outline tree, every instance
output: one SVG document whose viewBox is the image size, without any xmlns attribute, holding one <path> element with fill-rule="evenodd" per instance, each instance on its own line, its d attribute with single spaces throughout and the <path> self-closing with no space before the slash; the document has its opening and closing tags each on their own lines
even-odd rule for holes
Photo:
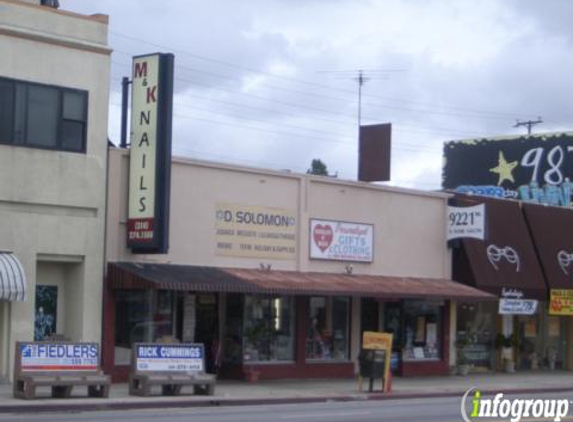
<svg viewBox="0 0 573 422">
<path fill-rule="evenodd" d="M 328 170 L 326 164 L 319 159 L 313 159 L 311 163 L 311 168 L 307 170 L 307 174 L 320 175 L 324 176 L 328 176 Z"/>
</svg>

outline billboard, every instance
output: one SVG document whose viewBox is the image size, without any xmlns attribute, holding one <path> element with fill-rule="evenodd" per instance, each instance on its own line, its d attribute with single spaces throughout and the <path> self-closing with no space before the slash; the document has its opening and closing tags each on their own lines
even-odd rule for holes
<svg viewBox="0 0 573 422">
<path fill-rule="evenodd" d="M 444 160 L 442 188 L 464 193 L 503 198 L 517 199 L 525 201 L 558 206 L 571 206 L 573 189 L 573 132 L 559 132 L 525 136 L 519 136 L 499 138 L 485 138 L 447 142 L 444 146 Z"/>
<path fill-rule="evenodd" d="M 133 58 L 130 154 L 129 192 L 127 235 L 127 246 L 135 253 L 167 253 L 168 245 L 171 155 L 172 102 L 173 92 L 173 73 L 174 55 L 157 53 Z"/>
</svg>

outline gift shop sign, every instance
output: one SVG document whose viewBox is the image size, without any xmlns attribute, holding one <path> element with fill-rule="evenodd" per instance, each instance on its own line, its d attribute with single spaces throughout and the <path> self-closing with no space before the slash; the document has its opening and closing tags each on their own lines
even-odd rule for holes
<svg viewBox="0 0 573 422">
<path fill-rule="evenodd" d="M 204 372 L 204 350 L 202 344 L 161 345 L 149 344 L 138 344 L 136 347 L 136 369 L 139 371 L 165 371 Z"/>
<path fill-rule="evenodd" d="M 297 219 L 294 211 L 280 208 L 262 207 L 242 204 L 224 203 L 217 203 L 215 211 L 215 250 L 217 255 L 250 258 L 261 258 L 291 260 L 296 259 L 297 229 Z"/>
<path fill-rule="evenodd" d="M 373 262 L 373 225 L 367 224 L 315 219 L 310 219 L 310 258 L 342 261 L 369 262 Z"/>
<path fill-rule="evenodd" d="M 173 85 L 173 55 L 169 54 L 153 54 L 133 58 L 130 155 L 129 193 L 127 234 L 127 245 L 135 253 L 167 253 L 168 237 L 171 156 L 171 132 Z"/>
</svg>

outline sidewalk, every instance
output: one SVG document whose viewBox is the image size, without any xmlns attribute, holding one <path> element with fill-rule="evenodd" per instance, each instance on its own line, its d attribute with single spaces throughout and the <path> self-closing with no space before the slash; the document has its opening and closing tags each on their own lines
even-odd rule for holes
<svg viewBox="0 0 573 422">
<path fill-rule="evenodd" d="M 251 383 L 236 381 L 218 381 L 214 396 L 203 396 L 185 395 L 174 397 L 166 397 L 156 396 L 147 398 L 128 396 L 127 384 L 113 384 L 109 399 L 85 398 L 85 388 L 76 388 L 71 399 L 50 399 L 48 389 L 39 389 L 39 399 L 28 401 L 13 398 L 11 384 L 0 384 L 0 413 L 31 412 L 41 411 L 126 409 L 228 405 L 247 405 L 331 401 L 400 399 L 451 396 L 460 396 L 471 387 L 477 387 L 485 393 L 492 392 L 514 393 L 518 392 L 529 393 L 545 391 L 552 392 L 573 390 L 573 372 L 557 371 L 550 372 L 540 371 L 509 374 L 496 373 L 470 375 L 466 377 L 455 376 L 441 377 L 395 378 L 392 385 L 392 391 L 388 394 L 381 394 L 381 380 L 376 380 L 374 393 L 358 392 L 356 380 L 276 380 Z M 367 390 L 368 382 L 363 384 Z"/>
</svg>

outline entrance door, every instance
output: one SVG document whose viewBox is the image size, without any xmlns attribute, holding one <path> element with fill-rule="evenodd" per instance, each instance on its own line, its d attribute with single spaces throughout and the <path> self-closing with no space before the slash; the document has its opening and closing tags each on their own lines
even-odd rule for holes
<svg viewBox="0 0 573 422">
<path fill-rule="evenodd" d="M 212 373 L 216 373 L 218 364 L 217 357 L 219 354 L 219 332 L 218 309 L 217 294 L 197 294 L 195 332 L 195 342 L 204 344 L 206 361 L 206 371 Z"/>
<path fill-rule="evenodd" d="M 365 331 L 378 331 L 380 327 L 379 326 L 379 310 L 378 301 L 374 299 L 368 298 L 363 298 L 361 302 L 361 334 Z M 362 338 L 362 334 L 360 337 Z"/>
</svg>

